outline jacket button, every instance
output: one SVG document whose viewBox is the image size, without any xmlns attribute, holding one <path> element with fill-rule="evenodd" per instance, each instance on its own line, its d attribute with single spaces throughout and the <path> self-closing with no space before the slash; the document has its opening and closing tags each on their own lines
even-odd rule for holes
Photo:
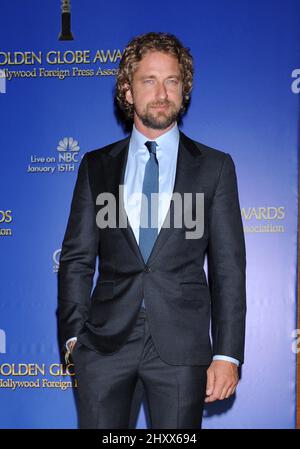
<svg viewBox="0 0 300 449">
<path fill-rule="evenodd" d="M 151 268 L 147 266 L 144 268 L 144 272 L 150 272 L 151 270 Z"/>
</svg>

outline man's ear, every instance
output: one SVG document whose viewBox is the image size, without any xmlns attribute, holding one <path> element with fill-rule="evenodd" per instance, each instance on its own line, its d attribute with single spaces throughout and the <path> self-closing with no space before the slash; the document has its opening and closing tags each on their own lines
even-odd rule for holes
<svg viewBox="0 0 300 449">
<path fill-rule="evenodd" d="M 127 101 L 129 104 L 133 104 L 133 98 L 130 86 L 127 83 L 126 87 L 127 89 L 125 93 L 125 97 Z"/>
</svg>

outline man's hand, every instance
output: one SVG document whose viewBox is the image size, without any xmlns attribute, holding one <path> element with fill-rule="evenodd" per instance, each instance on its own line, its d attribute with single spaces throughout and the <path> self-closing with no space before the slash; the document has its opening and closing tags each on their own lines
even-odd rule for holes
<svg viewBox="0 0 300 449">
<path fill-rule="evenodd" d="M 230 397 L 234 393 L 239 380 L 238 375 L 238 369 L 237 365 L 228 361 L 220 360 L 214 360 L 211 364 L 207 371 L 207 378 L 206 397 L 205 402 L 207 403 L 212 402 L 216 400 L 222 400 Z"/>
<path fill-rule="evenodd" d="M 71 356 L 73 351 L 73 350 L 77 342 L 77 341 L 73 340 L 75 341 L 70 341 L 67 345 L 68 349 L 66 353 L 65 354 L 65 362 L 67 366 L 69 363 L 70 354 Z"/>
<path fill-rule="evenodd" d="M 72 352 L 76 343 L 78 342 L 76 341 L 70 341 L 68 344 L 68 348 L 70 352 L 71 355 L 72 353 Z"/>
</svg>

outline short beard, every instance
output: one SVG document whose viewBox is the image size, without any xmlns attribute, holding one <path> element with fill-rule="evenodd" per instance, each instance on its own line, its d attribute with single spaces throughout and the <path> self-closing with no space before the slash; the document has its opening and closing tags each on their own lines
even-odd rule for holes
<svg viewBox="0 0 300 449">
<path fill-rule="evenodd" d="M 168 115 L 166 115 L 162 112 L 160 115 L 156 116 L 152 115 L 151 112 L 148 112 L 148 108 L 146 108 L 146 112 L 140 113 L 135 108 L 135 112 L 139 118 L 146 127 L 158 130 L 162 130 L 167 128 L 173 123 L 178 120 L 178 119 L 180 115 L 180 109 L 176 110 L 174 106 Z"/>
</svg>

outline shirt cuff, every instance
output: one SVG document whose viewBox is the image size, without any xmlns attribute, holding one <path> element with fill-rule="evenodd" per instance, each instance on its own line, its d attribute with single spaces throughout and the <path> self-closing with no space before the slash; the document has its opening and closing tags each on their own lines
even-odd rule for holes
<svg viewBox="0 0 300 449">
<path fill-rule="evenodd" d="M 237 365 L 238 367 L 240 364 L 239 360 L 236 359 L 228 356 L 220 355 L 215 355 L 214 357 L 213 355 L 213 360 L 221 360 L 228 361 Z"/>
<path fill-rule="evenodd" d="M 69 342 L 73 341 L 77 341 L 77 337 L 73 337 L 69 339 L 68 339 L 65 345 L 67 350 L 69 350 L 68 345 Z"/>
</svg>

